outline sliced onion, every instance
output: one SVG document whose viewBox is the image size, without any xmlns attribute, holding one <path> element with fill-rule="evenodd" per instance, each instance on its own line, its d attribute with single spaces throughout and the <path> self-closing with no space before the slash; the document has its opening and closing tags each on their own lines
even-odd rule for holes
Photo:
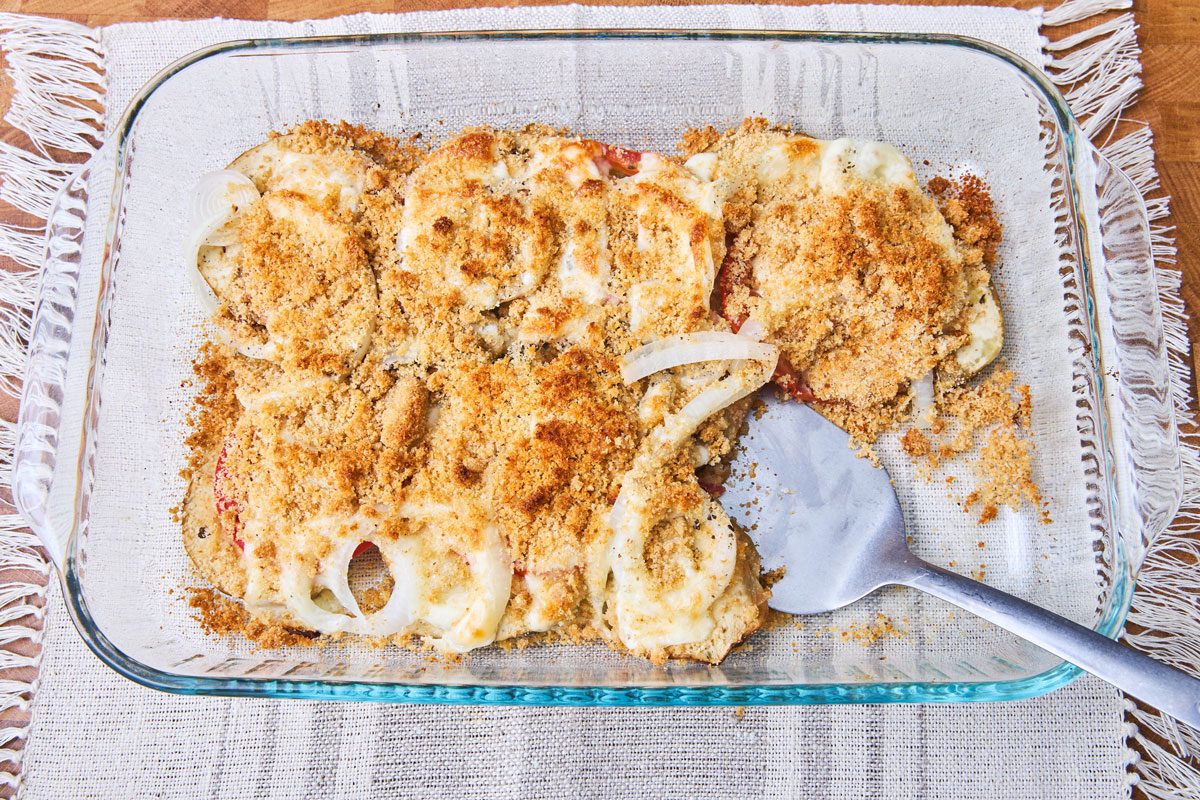
<svg viewBox="0 0 1200 800">
<path fill-rule="evenodd" d="M 510 597 L 513 572 L 511 556 L 497 529 L 489 525 L 481 530 L 482 546 L 468 551 L 465 556 L 472 580 L 466 586 L 459 586 L 442 602 L 434 604 L 420 601 L 414 596 L 415 617 L 441 631 L 441 635 L 430 639 L 442 648 L 454 652 L 466 652 L 489 644 L 493 641 Z M 399 516 L 409 520 L 426 522 L 426 527 L 422 535 L 437 535 L 436 524 L 459 519 L 459 512 L 451 506 L 438 503 L 404 503 L 396 510 Z"/>
<path fill-rule="evenodd" d="M 729 518 L 713 498 L 705 496 L 700 505 L 683 516 L 695 529 L 696 564 L 684 563 L 678 565 L 683 577 L 676 586 L 667 591 L 655 591 L 655 581 L 646 567 L 644 553 L 647 535 L 656 522 L 637 512 L 627 516 L 621 528 L 614 531 L 613 549 L 613 568 L 618 637 L 631 649 L 651 649 L 701 641 L 710 634 L 715 623 L 707 611 L 731 582 L 736 564 L 736 536 Z M 648 498 L 639 497 L 634 505 L 640 509 L 646 507 Z"/>
<path fill-rule="evenodd" d="M 411 536 L 394 539 L 371 537 L 377 527 L 372 519 L 356 514 L 354 530 L 350 535 L 340 536 L 320 565 L 314 577 L 305 580 L 294 565 L 289 568 L 288 584 L 284 588 L 289 610 L 302 622 L 323 633 L 346 632 L 370 636 L 385 636 L 400 632 L 412 623 L 420 587 L 416 556 L 417 543 Z M 363 614 L 349 585 L 349 568 L 355 552 L 362 543 L 369 541 L 376 545 L 393 579 L 392 592 L 383 607 L 368 616 Z M 310 597 L 314 589 L 328 589 L 349 614 L 339 614 L 322 610 Z M 318 529 L 334 527 L 335 531 L 343 527 L 337 520 L 322 518 L 308 523 Z"/>
<path fill-rule="evenodd" d="M 716 153 L 708 152 L 702 152 L 694 155 L 687 160 L 684 165 L 686 169 L 699 179 L 703 181 L 711 182 L 715 176 L 717 164 L 717 157 Z"/>
<path fill-rule="evenodd" d="M 419 359 L 421 341 L 415 337 L 399 343 L 394 347 L 386 351 L 381 360 L 381 366 L 385 369 L 391 369 L 397 366 L 417 363 Z"/>
<path fill-rule="evenodd" d="M 453 649 L 464 652 L 489 644 L 494 640 L 496 632 L 510 597 L 512 574 L 512 564 L 507 550 L 500 541 L 498 535 L 494 530 L 490 530 L 487 538 L 491 539 L 485 547 L 471 554 L 468 560 L 471 572 L 481 590 L 480 594 L 443 639 Z"/>
<path fill-rule="evenodd" d="M 767 331 L 764 325 L 758 320 L 751 317 L 746 319 L 738 330 L 737 335 L 756 341 L 761 341 L 767 336 Z"/>
<path fill-rule="evenodd" d="M 621 375 L 624 382 L 629 384 L 654 373 L 682 365 L 707 361 L 752 359 L 758 361 L 776 360 L 778 351 L 776 347 L 737 334 L 715 331 L 679 334 L 657 340 L 636 349 L 625 355 L 621 362 Z"/>
<path fill-rule="evenodd" d="M 251 204 L 259 198 L 260 194 L 252 180 L 241 173 L 233 170 L 223 169 L 206 173 L 199 178 L 190 195 L 188 210 L 188 224 L 190 229 L 195 229 L 212 224 L 214 230 L 243 208 Z"/>
<path fill-rule="evenodd" d="M 416 553 L 417 545 L 410 537 L 404 536 L 395 540 L 381 539 L 374 541 L 394 579 L 391 594 L 384 606 L 372 614 L 351 623 L 347 630 L 351 632 L 371 636 L 385 636 L 400 632 L 412 623 L 420 589 Z"/>
<path fill-rule="evenodd" d="M 271 403 L 285 403 L 310 392 L 329 393 L 338 385 L 337 379 L 327 376 L 319 376 L 306 376 L 291 380 L 274 381 L 257 390 L 247 386 L 238 387 L 234 393 L 241 406 L 248 412 L 260 412 Z"/>
<path fill-rule="evenodd" d="M 248 608 L 267 613 L 282 613 L 287 610 L 285 605 L 274 600 L 276 593 L 270 590 L 272 579 L 264 571 L 265 561 L 257 556 L 257 543 L 265 539 L 266 525 L 252 513 L 252 508 L 239 507 L 238 520 L 243 545 L 241 558 L 246 574 L 246 582 L 244 599 Z"/>
<path fill-rule="evenodd" d="M 218 170 L 201 176 L 190 195 L 187 218 L 185 262 L 189 276 L 201 304 L 210 315 L 216 312 L 220 302 L 213 288 L 199 270 L 199 256 L 201 248 L 206 245 L 222 246 L 235 243 L 228 237 L 218 237 L 220 241 L 214 240 L 214 236 L 237 212 L 256 201 L 260 195 L 253 182 L 243 174 L 232 170 Z"/>
<path fill-rule="evenodd" d="M 618 496 L 608 516 L 610 536 L 600 541 L 591 561 L 587 578 L 589 594 L 596 623 L 602 625 L 603 596 L 615 555 L 613 543 L 617 532 L 640 529 L 644 522 L 640 509 L 646 504 L 638 495 L 641 487 L 652 484 L 652 478 L 709 417 L 753 392 L 766 383 L 774 372 L 778 356 L 774 347 L 767 359 L 744 364 L 733 374 L 716 381 L 676 412 L 667 416 L 645 441 L 633 464 L 624 476 Z M 628 539 L 628 534 L 623 534 L 622 542 Z"/>
<path fill-rule="evenodd" d="M 744 367 L 734 374 L 717 381 L 690 401 L 680 410 L 667 418 L 648 438 L 656 444 L 650 446 L 659 451 L 655 456 L 663 462 L 712 415 L 752 393 L 767 382 L 774 371 L 779 356 L 773 347 L 769 357 Z M 671 452 L 663 453 L 660 448 L 667 448 Z"/>
<path fill-rule="evenodd" d="M 932 371 L 911 383 L 912 399 L 912 416 L 915 423 L 922 427 L 930 424 L 935 405 L 934 378 Z"/>
<path fill-rule="evenodd" d="M 231 340 L 231 344 L 242 354 L 250 358 L 258 360 L 273 361 L 279 356 L 279 346 L 278 342 L 274 340 L 270 340 L 260 343 L 256 342 L 238 341 Z"/>
<path fill-rule="evenodd" d="M 343 608 L 355 617 L 361 618 L 363 615 L 349 585 L 349 571 L 351 560 L 360 543 L 356 538 L 346 539 L 335 545 L 332 550 L 322 561 L 314 582 L 317 587 L 328 589 Z"/>
<path fill-rule="evenodd" d="M 216 314 L 220 306 L 220 302 L 211 286 L 200 272 L 198 263 L 200 247 L 202 246 L 202 240 L 196 239 L 188 243 L 186 250 L 187 266 L 186 270 L 188 277 L 196 296 L 206 315 L 210 318 Z"/>
<path fill-rule="evenodd" d="M 1003 343 L 1003 318 L 993 289 L 985 285 L 977 290 L 976 299 L 971 303 L 967 328 L 970 339 L 954 353 L 955 362 L 965 376 L 974 375 L 994 360 L 1001 350 Z"/>
<path fill-rule="evenodd" d="M 303 569 L 301 564 L 289 561 L 282 566 L 280 580 L 280 588 L 288 610 L 296 620 L 307 628 L 325 634 L 337 633 L 345 630 L 354 618 L 347 615 L 326 611 L 313 602 L 314 576 Z"/>
</svg>

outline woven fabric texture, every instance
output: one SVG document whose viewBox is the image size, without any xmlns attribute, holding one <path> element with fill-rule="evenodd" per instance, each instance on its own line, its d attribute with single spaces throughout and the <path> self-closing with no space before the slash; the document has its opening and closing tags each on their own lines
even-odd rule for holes
<svg viewBox="0 0 1200 800">
<path fill-rule="evenodd" d="M 1057 798 L 1125 797 L 1129 759 L 1121 695 L 1090 677 L 1045 698 L 1008 704 L 855 707 L 612 709 L 476 708 L 185 698 L 148 691 L 108 671 L 83 647 L 54 588 L 23 789 L 26 798 L 143 797 L 586 797 Z M 970 35 L 996 43 L 1043 64 L 1042 12 L 970 7 L 930 8 L 876 6 L 629 8 L 565 7 L 516 10 L 498 9 L 401 15 L 364 15 L 300 23 L 254 23 L 223 20 L 121 24 L 100 31 L 107 87 L 105 124 L 110 133 L 129 99 L 158 69 L 190 51 L 217 41 L 249 37 L 416 30 L 594 27 L 756 28 L 940 32 Z M 1086 511 L 1066 489 L 1075 479 L 1065 472 L 1053 474 L 1062 517 L 1084 529 Z M 104 406 L 112 420 L 136 412 L 138 396 L 133 389 Z M 1082 619 L 1093 610 L 1073 597 L 1047 597 L 1047 603 Z M 134 507 L 118 493 L 98 502 L 95 513 L 119 515 Z M 1032 175 L 1015 198 L 1034 206 L 1048 199 Z M 130 300 L 115 304 L 113 314 L 155 313 Z M 123 341 L 115 320 L 110 348 L 137 348 L 138 341 Z M 1052 229 L 1046 234 L 1047 260 L 1054 258 Z M 1055 288 L 1031 283 L 1021 288 L 1035 293 Z M 131 387 L 153 390 L 130 374 Z M 173 187 L 158 187 L 167 205 Z M 1053 390 L 1041 393 L 1052 406 Z"/>
</svg>

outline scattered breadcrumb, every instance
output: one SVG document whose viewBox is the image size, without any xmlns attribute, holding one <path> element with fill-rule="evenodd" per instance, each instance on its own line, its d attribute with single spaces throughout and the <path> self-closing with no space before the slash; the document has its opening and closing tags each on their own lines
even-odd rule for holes
<svg viewBox="0 0 1200 800">
<path fill-rule="evenodd" d="M 930 428 L 931 436 L 916 428 L 910 428 L 901 440 L 907 455 L 922 468 L 921 474 L 928 478 L 933 470 L 947 462 L 965 456 L 969 458 L 975 480 L 974 485 L 960 501 L 966 511 L 978 508 L 978 522 L 982 525 L 995 519 L 1001 505 L 1017 511 L 1027 505 L 1033 508 L 1043 523 L 1048 524 L 1052 521 L 1047 505 L 1033 477 L 1033 442 L 1031 436 L 1032 399 L 1029 387 L 1023 384 L 1014 385 L 1014 374 L 1007 369 L 997 368 L 989 376 L 972 384 L 958 386 L 939 384 L 936 405 L 938 426 Z M 956 483 L 956 476 L 948 475 L 945 479 L 948 486 Z"/>
<path fill-rule="evenodd" d="M 901 442 L 906 453 L 912 458 L 917 459 L 929 455 L 932 451 L 931 445 L 929 439 L 923 432 L 916 428 L 910 428 L 903 436 Z"/>
<path fill-rule="evenodd" d="M 270 623 L 251 617 L 243 605 L 211 588 L 193 588 L 188 589 L 190 596 L 187 604 L 196 612 L 195 617 L 204 632 L 210 634 L 239 633 L 262 648 L 267 649 L 289 646 L 308 646 L 318 643 L 318 638 L 312 634 L 295 630 L 278 623 Z"/>
<path fill-rule="evenodd" d="M 870 622 L 862 623 L 853 623 L 837 632 L 843 642 L 853 641 L 865 645 L 871 645 L 885 638 L 897 638 L 906 636 L 908 632 L 906 628 L 897 624 L 894 619 L 878 611 L 876 618 Z"/>
</svg>

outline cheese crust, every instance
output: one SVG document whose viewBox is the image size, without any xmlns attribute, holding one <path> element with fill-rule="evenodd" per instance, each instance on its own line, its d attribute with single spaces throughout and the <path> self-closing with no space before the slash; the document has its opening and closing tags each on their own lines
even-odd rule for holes
<svg viewBox="0 0 1200 800">
<path fill-rule="evenodd" d="M 216 337 L 196 359 L 204 386 L 197 400 L 182 518 L 185 547 L 196 566 L 221 591 L 240 600 L 255 623 L 329 635 L 353 634 L 456 653 L 521 638 L 593 640 L 654 660 L 689 658 L 715 663 L 764 623 L 768 595 L 752 543 L 727 517 L 708 480 L 730 456 L 756 388 L 771 378 L 776 362 L 716 359 L 672 367 L 626 384 L 622 362 L 644 345 L 673 337 L 728 335 L 751 319 L 838 422 L 865 433 L 883 430 L 902 416 L 911 382 L 935 369 L 962 378 L 990 361 L 1000 312 L 975 308 L 983 294 L 994 301 L 982 255 L 971 254 L 935 196 L 918 187 L 907 160 L 887 144 L 818 141 L 750 120 L 734 131 L 705 137 L 688 160 L 627 151 L 537 125 L 516 131 L 470 128 L 429 151 L 352 125 L 308 122 L 241 155 L 227 168 L 251 180 L 258 195 L 204 230 L 191 265 L 216 298 Z M 373 558 L 381 578 L 367 589 L 347 577 L 363 559 Z"/>
</svg>

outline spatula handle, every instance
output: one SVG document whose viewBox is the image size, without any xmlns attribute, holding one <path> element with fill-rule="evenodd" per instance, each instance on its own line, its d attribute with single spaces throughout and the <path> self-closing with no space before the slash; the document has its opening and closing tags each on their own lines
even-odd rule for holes
<svg viewBox="0 0 1200 800">
<path fill-rule="evenodd" d="M 1124 646 L 1086 627 L 1025 601 L 983 584 L 921 561 L 900 583 L 933 595 L 987 620 L 1076 665 L 1174 718 L 1200 729 L 1200 679 Z"/>
</svg>

